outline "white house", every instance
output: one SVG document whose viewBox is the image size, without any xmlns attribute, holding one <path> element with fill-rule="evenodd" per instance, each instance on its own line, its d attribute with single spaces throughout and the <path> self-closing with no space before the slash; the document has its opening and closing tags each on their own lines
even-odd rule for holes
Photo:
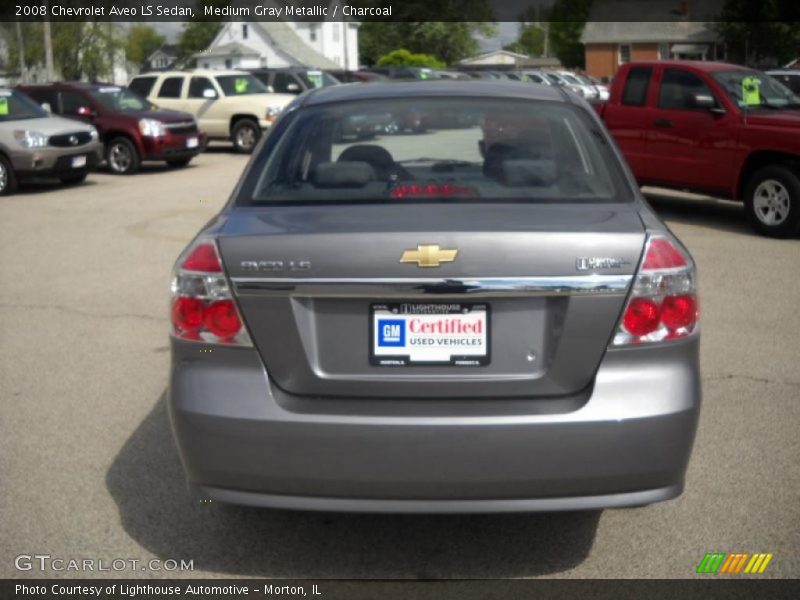
<svg viewBox="0 0 800 600">
<path fill-rule="evenodd" d="M 195 55 L 198 68 L 233 68 L 288 67 L 293 66 L 336 69 L 357 70 L 359 65 L 358 48 L 358 23 L 328 20 L 323 22 L 293 21 L 232 21 L 226 22 L 208 49 Z M 341 6 L 337 14 L 342 15 Z"/>
<path fill-rule="evenodd" d="M 150 69 L 159 70 L 164 70 L 169 68 L 177 59 L 177 44 L 164 44 L 151 54 L 147 59 L 147 64 Z"/>
</svg>

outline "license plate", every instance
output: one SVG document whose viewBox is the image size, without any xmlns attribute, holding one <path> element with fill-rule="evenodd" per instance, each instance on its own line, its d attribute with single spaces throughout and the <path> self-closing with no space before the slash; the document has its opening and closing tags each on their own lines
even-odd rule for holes
<svg viewBox="0 0 800 600">
<path fill-rule="evenodd" d="M 197 137 L 189 137 L 187 138 L 186 139 L 186 147 L 189 148 L 194 148 L 198 147 L 199 143 L 199 141 Z"/>
<path fill-rule="evenodd" d="M 376 366 L 410 366 L 414 365 L 457 366 L 481 366 L 489 364 L 489 306 L 484 304 L 444 303 L 394 303 L 390 304 L 373 304 L 370 308 L 371 329 L 370 350 L 370 363 Z"/>
<path fill-rule="evenodd" d="M 76 156 L 72 157 L 71 164 L 72 168 L 80 168 L 85 167 L 87 162 L 87 158 L 84 154 L 80 156 Z"/>
</svg>

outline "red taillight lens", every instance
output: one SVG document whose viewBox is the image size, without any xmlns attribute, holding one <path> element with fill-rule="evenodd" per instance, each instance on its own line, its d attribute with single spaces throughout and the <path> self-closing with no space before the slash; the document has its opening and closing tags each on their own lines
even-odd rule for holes
<svg viewBox="0 0 800 600">
<path fill-rule="evenodd" d="M 222 267 L 214 244 L 207 242 L 198 245 L 190 252 L 181 265 L 181 269 L 192 271 L 197 271 L 211 273 L 222 273 Z"/>
<path fill-rule="evenodd" d="M 647 252 L 641 269 L 645 271 L 685 267 L 688 263 L 686 259 L 682 254 L 668 239 L 656 238 L 650 241 Z"/>
<path fill-rule="evenodd" d="M 660 310 L 658 304 L 649 298 L 633 298 L 629 304 L 624 316 L 623 323 L 626 330 L 632 334 L 638 336 L 644 336 L 656 331 L 659 325 Z"/>
<path fill-rule="evenodd" d="M 183 332 L 191 333 L 199 331 L 203 324 L 205 313 L 205 305 L 201 299 L 180 296 L 173 301 L 172 312 L 172 321 L 176 328 Z"/>
<path fill-rule="evenodd" d="M 173 327 L 173 335 L 181 339 L 207 343 L 251 346 L 252 344 L 232 297 L 215 242 L 208 240 L 199 240 L 185 252 L 184 257 L 178 261 L 173 275 L 171 316 Z"/>
<path fill-rule="evenodd" d="M 672 331 L 692 326 L 695 322 L 697 317 L 697 303 L 695 297 L 691 295 L 680 295 L 678 296 L 668 296 L 663 300 L 661 310 L 661 319 L 665 326 Z"/>
<path fill-rule="evenodd" d="M 635 277 L 632 292 L 613 342 L 615 346 L 672 340 L 686 337 L 697 331 L 697 304 L 694 267 L 690 258 L 676 243 L 666 236 L 657 235 L 648 239 L 642 264 Z"/>
<path fill-rule="evenodd" d="M 206 328 L 213 334 L 224 339 L 228 339 L 238 333 L 242 324 L 239 318 L 237 310 L 232 300 L 222 300 L 214 303 L 206 307 L 204 324 Z"/>
<path fill-rule="evenodd" d="M 477 195 L 475 188 L 468 186 L 449 184 L 402 184 L 391 189 L 389 193 L 390 197 L 394 199 L 400 199 L 414 197 L 418 198 L 433 197 L 472 197 Z"/>
</svg>

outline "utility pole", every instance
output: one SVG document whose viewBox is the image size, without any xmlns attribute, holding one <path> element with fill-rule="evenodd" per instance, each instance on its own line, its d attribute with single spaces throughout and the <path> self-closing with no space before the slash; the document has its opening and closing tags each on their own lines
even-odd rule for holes
<svg viewBox="0 0 800 600">
<path fill-rule="evenodd" d="M 18 66 L 20 74 L 20 79 L 22 83 L 27 83 L 27 72 L 25 60 L 25 56 L 24 41 L 22 31 L 21 23 L 18 19 L 15 24 L 16 26 L 16 31 L 18 51 Z"/>
<path fill-rule="evenodd" d="M 536 4 L 536 21 L 533 25 L 538 29 L 544 33 L 543 53 L 543 57 L 549 57 L 549 23 L 543 24 L 540 19 L 540 5 Z"/>
<path fill-rule="evenodd" d="M 53 53 L 50 23 L 49 19 L 46 19 L 43 24 L 44 28 L 45 61 L 46 65 L 46 73 L 47 81 L 51 82 L 55 80 L 53 57 Z M 49 6 L 46 4 L 48 12 L 49 14 Z"/>
</svg>

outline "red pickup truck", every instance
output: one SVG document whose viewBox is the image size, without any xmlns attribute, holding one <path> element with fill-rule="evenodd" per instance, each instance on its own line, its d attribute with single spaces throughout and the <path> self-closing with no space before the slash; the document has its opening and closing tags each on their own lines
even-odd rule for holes
<svg viewBox="0 0 800 600">
<path fill-rule="evenodd" d="M 792 236 L 800 230 L 800 98 L 770 76 L 744 67 L 722 63 L 683 61 L 632 62 L 621 67 L 613 81 L 608 102 L 595 106 L 626 158 L 639 183 L 700 192 L 743 201 L 752 226 L 761 233 L 778 237 Z"/>
</svg>

